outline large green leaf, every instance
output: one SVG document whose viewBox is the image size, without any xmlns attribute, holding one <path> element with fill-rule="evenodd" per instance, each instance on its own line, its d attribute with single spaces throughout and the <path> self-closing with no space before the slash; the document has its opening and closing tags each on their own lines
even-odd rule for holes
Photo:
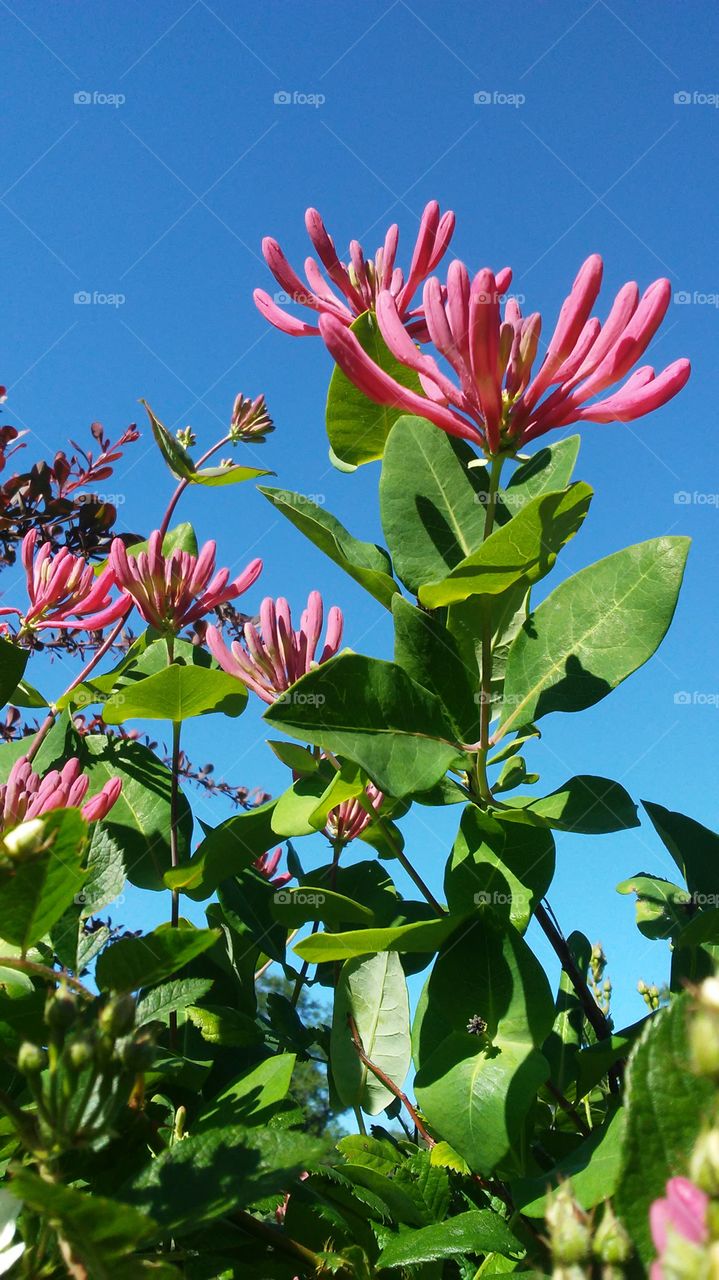
<svg viewBox="0 0 719 1280">
<path fill-rule="evenodd" d="M 352 1041 L 348 1020 L 353 1017 L 365 1052 L 372 1062 L 380 1068 L 401 1088 L 411 1063 L 408 992 L 400 957 L 391 951 L 366 958 L 347 961 L 341 971 L 335 994 L 330 1050 L 330 1058 L 333 1080 L 341 1101 L 346 1107 L 361 1108 L 370 1115 L 376 1115 L 391 1103 L 395 1096 L 361 1061 Z"/>
<path fill-rule="evenodd" d="M 329 932 L 312 934 L 298 943 L 293 949 L 302 959 L 312 963 L 319 963 L 330 960 L 343 960 L 388 951 L 411 954 L 435 951 L 454 932 L 463 924 L 464 916 L 446 915 L 436 919 L 379 928 L 370 928 L 339 933 Z"/>
<path fill-rule="evenodd" d="M 499 524 L 516 515 L 526 503 L 542 494 L 565 488 L 570 482 L 578 454 L 581 440 L 579 434 L 559 440 L 542 448 L 514 471 L 505 489 L 501 491 L 496 517 Z"/>
<path fill-rule="evenodd" d="M 446 869 L 444 885 L 449 910 L 456 914 L 469 913 L 477 907 L 492 911 L 501 918 L 508 920 L 520 931 L 526 930 L 535 908 L 550 887 L 555 865 L 555 845 L 550 830 L 519 815 L 488 814 L 469 804 L 463 813 L 458 834 Z"/>
<path fill-rule="evenodd" d="M 497 737 L 552 711 L 578 711 L 595 704 L 652 656 L 667 631 L 674 612 L 689 545 L 688 538 L 667 536 L 626 548 L 577 573 L 561 585 L 532 613 L 512 644 L 507 665 L 503 706 Z"/>
<path fill-rule="evenodd" d="M 416 1097 L 431 1126 L 462 1155 L 475 1173 L 488 1174 L 497 1168 L 523 1170 L 522 1132 L 526 1116 L 550 1068 L 539 1050 L 551 1029 L 555 1009 L 546 976 L 528 946 L 513 927 L 486 913 L 443 947 L 419 1001 L 413 1031 Z M 477 1016 L 486 1022 L 485 1036 L 470 1033 L 468 1023 Z"/>
<path fill-rule="evenodd" d="M 578 775 L 568 780 L 562 787 L 542 798 L 512 797 L 506 802 L 542 818 L 554 829 L 585 834 L 604 834 L 639 826 L 636 806 L 627 792 L 620 784 L 611 780 L 590 775 Z"/>
<path fill-rule="evenodd" d="M 276 801 L 270 802 L 235 815 L 208 832 L 191 861 L 165 872 L 164 882 L 168 887 L 178 889 L 196 901 L 204 900 L 214 892 L 222 881 L 235 875 L 269 850 L 275 838 L 271 824 Z"/>
<path fill-rule="evenodd" d="M 678 1174 L 686 1175 L 692 1149 L 714 1101 L 715 1089 L 711 1082 L 692 1073 L 689 1062 L 686 1023 L 688 1001 L 686 995 L 676 997 L 670 1007 L 653 1015 L 630 1058 L 625 1085 L 627 1116 L 621 1172 L 615 1198 L 615 1207 L 626 1227 L 642 1260 L 647 1264 L 654 1254 L 649 1225 L 649 1207 L 654 1200 L 663 1195 L 667 1179 Z"/>
<path fill-rule="evenodd" d="M 513 1193 L 516 1206 L 526 1217 L 539 1218 L 544 1217 L 549 1189 L 570 1177 L 572 1194 L 583 1209 L 589 1210 L 614 1194 L 619 1176 L 626 1113 L 620 1108 L 605 1124 L 597 1127 L 552 1169 L 533 1179 L 524 1179 L 513 1184 Z"/>
<path fill-rule="evenodd" d="M 87 835 L 87 826 L 78 809 L 57 809 L 19 829 L 28 833 L 32 849 L 0 856 L 0 938 L 21 948 L 23 955 L 30 946 L 42 939 L 81 893 L 85 877 L 83 862 Z"/>
<path fill-rule="evenodd" d="M 344 527 L 339 520 L 305 495 L 281 489 L 258 486 L 260 492 L 302 533 L 328 557 L 381 603 L 389 608 L 398 589 L 393 577 L 390 557 L 384 550 L 374 544 L 357 540 Z"/>
<path fill-rule="evenodd" d="M 289 1190 L 293 1182 L 323 1151 L 323 1144 L 303 1134 L 262 1127 L 219 1126 L 209 1127 L 178 1142 L 144 1165 L 131 1181 L 120 1189 L 118 1197 L 152 1216 L 166 1230 L 178 1235 L 194 1232 L 201 1223 L 211 1221 L 245 1204 L 251 1204 L 266 1196 Z"/>
<path fill-rule="evenodd" d="M 141 742 L 98 735 L 89 735 L 77 741 L 77 752 L 91 777 L 89 796 L 96 794 L 111 778 L 120 777 L 123 785 L 121 794 L 104 822 L 106 829 L 120 845 L 123 851 L 128 880 L 141 888 L 157 890 L 165 888 L 163 874 L 171 865 L 169 832 L 170 828 L 171 771 Z M 181 861 L 188 857 L 192 830 L 192 814 L 185 796 L 181 791 L 178 800 L 178 850 Z"/>
<path fill-rule="evenodd" d="M 97 962 L 96 981 L 100 990 L 132 991 L 157 983 L 170 976 L 192 959 L 214 945 L 219 935 L 218 930 L 201 930 L 184 922 L 177 928 L 164 923 L 151 933 L 138 937 L 133 936 L 121 938 L 104 951 Z"/>
<path fill-rule="evenodd" d="M 719 892 L 719 835 L 691 818 L 657 804 L 643 801 L 643 805 L 655 829 L 685 878 L 690 892 L 699 896 L 705 895 L 711 902 Z"/>
<path fill-rule="evenodd" d="M 296 928 L 309 921 L 318 920 L 332 927 L 342 927 L 352 923 L 372 925 L 373 913 L 360 903 L 330 890 L 324 886 L 305 882 L 301 887 L 281 888 L 275 892 L 272 910 L 274 917 L 290 928 Z"/>
<path fill-rule="evenodd" d="M 296 1056 L 292 1053 L 282 1053 L 273 1056 L 244 1072 L 223 1089 L 219 1095 L 204 1105 L 193 1126 L 193 1132 L 222 1123 L 233 1124 L 250 1122 L 256 1124 L 266 1121 L 271 1113 L 289 1092 Z"/>
<path fill-rule="evenodd" d="M 383 792 L 399 798 L 432 787 L 461 754 L 453 741 L 453 730 L 438 698 L 410 679 L 397 665 L 345 652 L 306 674 L 264 713 L 265 722 L 294 736 L 342 755 L 360 765 Z"/>
<path fill-rule="evenodd" d="M 461 656 L 456 640 L 440 622 L 425 611 L 412 605 L 401 596 L 396 595 L 392 606 L 395 629 L 394 661 L 415 681 L 440 698 L 460 740 L 467 743 L 475 743 L 479 737 L 479 701 L 477 693 L 479 679 L 476 665 L 468 667 Z"/>
<path fill-rule="evenodd" d="M 326 413 L 326 425 L 332 452 L 340 462 L 353 467 L 382 458 L 388 433 L 403 410 L 376 404 L 363 395 L 337 365 L 333 371 L 328 390 Z M 360 344 L 375 363 L 399 383 L 420 393 L 421 387 L 417 374 L 396 360 L 385 344 L 373 313 L 365 312 L 352 323 L 351 329 Z"/>
<path fill-rule="evenodd" d="M 505 1256 L 521 1251 L 520 1243 L 500 1216 L 489 1209 L 476 1209 L 457 1214 L 441 1223 L 401 1232 L 386 1243 L 377 1261 L 379 1268 L 411 1267 L 427 1262 L 468 1254 L 498 1253 Z"/>
<path fill-rule="evenodd" d="M 486 514 L 487 477 L 484 468 L 468 466 L 477 458 L 465 442 L 453 439 L 424 419 L 404 415 L 394 426 L 387 443 L 380 481 L 380 509 L 383 528 L 396 571 L 409 590 L 416 594 L 422 583 L 437 581 L 483 542 Z"/>
<path fill-rule="evenodd" d="M 481 546 L 466 557 L 439 581 L 423 585 L 419 591 L 420 602 L 427 607 L 435 608 L 460 602 L 474 595 L 498 595 L 521 583 L 526 589 L 550 572 L 562 547 L 576 534 L 586 516 L 593 494 L 592 489 L 581 481 L 564 490 L 540 495 L 527 502 L 510 522 L 497 528 Z"/>
<path fill-rule="evenodd" d="M 198 666 L 173 663 L 155 674 L 134 683 L 113 694 L 104 705 L 102 715 L 107 724 L 120 724 L 132 718 L 152 720 L 169 720 L 178 722 L 207 713 L 219 711 L 228 716 L 235 717 L 241 714 L 247 702 L 247 691 L 240 681 L 223 671 Z"/>
<path fill-rule="evenodd" d="M 0 706 L 4 706 L 8 701 L 21 681 L 30 653 L 29 649 L 22 649 L 7 639 L 0 637 Z"/>
</svg>

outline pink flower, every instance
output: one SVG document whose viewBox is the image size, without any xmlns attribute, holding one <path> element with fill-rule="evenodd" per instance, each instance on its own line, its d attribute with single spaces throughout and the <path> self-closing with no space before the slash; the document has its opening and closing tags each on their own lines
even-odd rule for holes
<svg viewBox="0 0 719 1280">
<path fill-rule="evenodd" d="M 113 602 L 109 594 L 116 581 L 110 568 L 106 568 L 99 576 L 95 576 L 92 566 L 63 548 L 53 556 L 50 543 L 43 543 L 36 555 L 37 530 L 33 529 L 24 536 L 20 557 L 25 571 L 30 607 L 25 615 L 15 608 L 0 608 L 0 615 L 16 614 L 22 617 L 22 629 L 65 628 L 99 630 L 128 612 L 129 604 L 126 598 L 121 596 Z M 80 621 L 70 621 L 73 614 L 82 616 Z"/>
<path fill-rule="evenodd" d="M 268 236 L 262 243 L 263 254 L 271 271 L 287 298 L 323 315 L 333 316 L 341 325 L 348 327 L 358 315 L 374 309 L 378 293 L 384 289 L 394 298 L 402 323 L 409 322 L 410 330 L 426 337 L 421 308 L 410 310 L 412 299 L 420 283 L 433 271 L 446 251 L 454 231 L 455 215 L 450 211 L 441 216 L 437 202 L 432 200 L 424 209 L 406 282 L 402 271 L 395 264 L 399 233 L 396 223 L 388 229 L 383 247 L 377 250 L 374 260 L 366 260 L 361 246 L 356 240 L 350 243 L 350 264 L 342 263 L 317 210 L 309 208 L 304 218 L 308 233 L 331 284 L 323 276 L 315 259 L 307 258 L 305 263 L 306 285 L 297 275 L 287 261 L 278 243 Z M 262 289 L 254 291 L 255 304 L 267 320 L 282 331 L 293 336 L 304 336 L 320 332 L 317 327 L 285 311 Z"/>
<path fill-rule="evenodd" d="M 225 671 L 237 677 L 266 703 L 271 704 L 303 675 L 313 667 L 326 661 L 338 651 L 342 639 L 343 617 L 340 609 L 334 605 L 329 612 L 324 645 L 319 657 L 315 658 L 323 627 L 323 601 L 319 592 L 313 591 L 309 595 L 307 607 L 302 616 L 299 630 L 293 630 L 290 608 L 287 600 L 264 598 L 260 608 L 260 633 L 251 622 L 244 625 L 244 645 L 236 639 L 228 649 L 219 630 L 213 626 L 208 627 L 206 635 L 207 644 L 216 660 Z"/>
<path fill-rule="evenodd" d="M 685 1177 L 673 1177 L 667 1182 L 665 1198 L 656 1199 L 650 1208 L 650 1226 L 654 1244 L 659 1254 L 658 1260 L 653 1263 L 651 1269 L 651 1280 L 663 1280 L 664 1266 L 669 1251 L 685 1245 L 702 1247 L 708 1240 L 707 1214 L 709 1203 L 709 1197 Z"/>
<path fill-rule="evenodd" d="M 198 556 L 176 549 L 166 558 L 162 552 L 162 534 L 155 530 L 148 540 L 148 550 L 134 557 L 129 556 L 121 539 L 114 539 L 110 553 L 110 565 L 118 584 L 134 601 L 143 619 L 151 626 L 166 633 L 173 634 L 201 619 L 210 611 L 242 594 L 255 582 L 262 569 L 262 560 L 254 559 L 238 578 L 230 580 L 230 570 L 224 568 L 215 573 L 216 544 L 212 541 L 207 542 Z"/>
<path fill-rule="evenodd" d="M 600 256 L 592 255 L 582 266 L 564 303 L 540 368 L 532 375 L 541 329 L 541 317 L 537 312 L 524 319 L 515 299 L 507 299 L 502 318 L 499 300 L 511 281 L 511 272 L 482 269 L 471 282 L 466 266 L 455 260 L 449 267 L 446 290 L 434 276 L 424 285 L 423 306 L 429 337 L 456 374 L 456 381 L 446 375 L 433 357 L 420 351 L 407 333 L 391 293 L 382 290 L 377 300 L 377 320 L 384 339 L 396 358 L 419 374 L 424 396 L 403 387 L 374 363 L 351 333 L 329 313 L 319 319 L 320 330 L 329 351 L 348 377 L 372 400 L 424 416 L 451 435 L 467 439 L 491 455 L 513 453 L 538 436 L 576 421 L 631 421 L 664 404 L 682 388 L 690 374 L 690 361 L 680 358 L 656 376 L 653 368 L 645 364 L 609 395 L 603 394 L 624 378 L 644 352 L 663 319 L 671 297 L 671 285 L 665 278 L 653 282 L 640 299 L 636 283 L 628 283 L 619 291 L 604 324 L 589 316 L 600 289 L 603 267 Z"/>
<path fill-rule="evenodd" d="M 373 817 L 361 803 L 358 797 L 344 802 L 329 812 L 326 828 L 326 833 L 329 838 L 347 843 L 359 837 L 366 828 L 371 824 Z M 365 789 L 365 794 L 375 814 L 379 812 L 384 799 L 383 793 L 377 789 L 373 783 L 368 783 Z"/>
<path fill-rule="evenodd" d="M 81 762 L 76 758 L 70 758 L 60 771 L 52 770 L 43 777 L 36 773 L 24 755 L 16 761 L 10 772 L 7 783 L 0 786 L 0 830 L 4 831 L 22 822 L 39 816 L 57 808 L 82 807 L 82 815 L 88 823 L 104 818 L 118 799 L 122 788 L 122 781 L 116 777 L 107 782 L 99 793 L 82 806 L 90 781 L 89 777 L 81 772 Z"/>
<path fill-rule="evenodd" d="M 282 851 L 280 847 L 272 854 L 266 852 L 253 861 L 252 866 L 269 882 L 277 888 L 282 887 L 292 879 L 291 872 L 283 872 L 276 876 L 274 874 L 280 862 Z"/>
</svg>

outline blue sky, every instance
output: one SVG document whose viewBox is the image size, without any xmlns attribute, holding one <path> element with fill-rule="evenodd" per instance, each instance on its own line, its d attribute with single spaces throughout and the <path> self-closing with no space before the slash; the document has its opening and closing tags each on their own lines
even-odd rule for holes
<svg viewBox="0 0 719 1280">
<path fill-rule="evenodd" d="M 426 200 L 435 197 L 459 215 L 453 250 L 471 267 L 513 265 L 515 291 L 552 320 L 583 258 L 598 250 L 606 261 L 600 315 L 624 280 L 669 276 L 676 296 L 652 352 L 659 366 L 690 355 L 694 375 L 681 396 L 650 419 L 627 426 L 585 425 L 578 475 L 598 490 L 590 519 L 561 560 L 563 575 L 629 543 L 672 531 L 694 538 L 686 582 L 671 634 L 652 663 L 596 708 L 575 717 L 550 717 L 530 758 L 548 791 L 579 771 L 614 776 L 632 791 L 714 824 L 719 681 L 715 673 L 717 507 L 719 496 L 713 380 L 719 316 L 716 149 L 719 124 L 715 49 L 719 12 L 708 3 L 517 0 L 513 6 L 420 0 L 368 0 L 337 5 L 269 0 L 255 6 L 222 0 L 171 3 L 1 2 L 3 153 L 0 220 L 4 242 L 4 335 L 1 377 L 11 390 L 5 420 L 31 429 L 33 450 L 52 453 L 98 418 L 113 437 L 140 415 L 140 395 L 173 428 L 191 423 L 203 444 L 220 434 L 235 394 L 265 392 L 278 430 L 256 457 L 287 487 L 318 495 L 359 537 L 380 538 L 373 466 L 347 478 L 329 466 L 322 419 L 330 361 L 319 341 L 287 339 L 265 325 L 250 300 L 253 286 L 274 287 L 259 252 L 262 235 L 274 234 L 298 266 L 308 251 L 302 215 L 310 203 L 320 208 L 339 246 L 356 236 L 371 254 L 394 219 L 409 246 Z M 666 952 L 635 932 L 632 904 L 614 893 L 615 882 L 641 869 L 671 874 L 670 862 L 646 823 L 641 830 L 601 838 L 559 837 L 559 875 L 551 900 L 566 931 L 578 926 L 608 950 L 619 1023 L 641 1015 L 636 978 L 662 979 Z M 248 486 L 188 498 L 183 510 L 204 536 L 217 536 L 223 560 L 237 569 L 258 553 L 265 559 L 264 592 L 287 595 L 298 610 L 314 585 L 345 610 L 347 643 L 378 656 L 389 656 L 390 635 L 385 612 L 314 551 Z M 284 773 L 258 741 L 262 732 L 255 710 L 217 736 L 217 725 L 192 724 L 187 747 L 198 760 L 211 756 L 230 780 L 277 789 Z M 164 503 L 172 483 L 144 432 L 107 488 L 122 498 L 121 523 L 144 532 Z M 405 823 L 408 848 L 436 888 L 452 828 L 425 810 Z M 80 292 L 124 297 L 120 305 L 74 302 Z M 200 803 L 198 811 L 208 822 L 225 815 Z M 277 93 L 323 101 L 275 103 Z"/>
</svg>

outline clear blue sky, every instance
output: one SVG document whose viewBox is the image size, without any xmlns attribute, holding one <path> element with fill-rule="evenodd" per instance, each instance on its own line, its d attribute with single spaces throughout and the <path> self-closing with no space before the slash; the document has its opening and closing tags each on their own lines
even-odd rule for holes
<svg viewBox="0 0 719 1280">
<path fill-rule="evenodd" d="M 674 303 L 652 351 L 659 366 L 688 354 L 695 368 L 687 390 L 651 419 L 627 426 L 586 425 L 579 474 L 598 489 L 591 517 L 561 562 L 565 574 L 631 542 L 670 531 L 694 538 L 685 588 L 671 634 L 652 663 L 591 712 L 544 721 L 544 739 L 529 757 L 548 791 L 576 771 L 615 776 L 638 798 L 653 798 L 714 825 L 719 687 L 715 657 L 719 468 L 716 463 L 717 231 L 717 10 L 710 2 L 519 0 L 513 4 L 380 0 L 336 4 L 270 0 L 257 4 L 65 0 L 1 0 L 3 135 L 0 219 L 4 243 L 4 340 L 0 377 L 11 389 L 5 420 L 29 428 L 48 455 L 99 418 L 112 436 L 138 416 L 140 395 L 173 427 L 190 424 L 207 444 L 225 425 L 234 394 L 266 392 L 278 430 L 258 456 L 287 487 L 318 495 L 359 536 L 379 538 L 374 466 L 348 478 L 328 466 L 322 414 L 330 361 L 318 341 L 287 339 L 266 326 L 250 301 L 253 286 L 274 287 L 258 251 L 262 235 L 274 234 L 298 266 L 308 250 L 303 223 L 305 206 L 317 205 L 340 246 L 357 236 L 371 253 L 393 219 L 411 243 L 424 202 L 433 197 L 458 212 L 454 252 L 473 268 L 511 264 L 528 309 L 553 317 L 582 259 L 598 250 L 607 263 L 600 315 L 621 283 L 667 275 L 689 302 Z M 551 900 L 566 931 L 579 926 L 608 950 L 620 1024 L 642 1013 L 635 980 L 663 977 L 666 951 L 635 932 L 632 904 L 614 893 L 615 882 L 641 869 L 671 874 L 669 859 L 648 826 L 602 839 L 559 837 L 559 878 Z M 388 657 L 390 638 L 385 612 L 308 546 L 248 487 L 192 497 L 183 510 L 235 568 L 261 553 L 266 593 L 288 595 L 297 609 L 315 584 L 345 609 L 349 645 Z M 259 739 L 255 713 L 228 727 L 219 748 L 215 724 L 192 725 L 187 746 L 199 760 L 212 754 L 229 779 L 274 789 L 284 777 Z M 144 530 L 169 493 L 169 480 L 145 433 L 107 489 L 123 496 L 122 524 Z M 405 824 L 410 852 L 437 887 L 451 829 L 425 810 Z M 79 291 L 125 295 L 123 305 L 76 304 Z M 274 103 L 281 91 L 325 98 L 319 106 Z M 480 92 L 524 97 L 520 105 L 474 103 Z M 693 694 L 690 705 L 674 704 L 680 690 Z M 224 815 L 199 807 L 206 821 Z"/>
</svg>

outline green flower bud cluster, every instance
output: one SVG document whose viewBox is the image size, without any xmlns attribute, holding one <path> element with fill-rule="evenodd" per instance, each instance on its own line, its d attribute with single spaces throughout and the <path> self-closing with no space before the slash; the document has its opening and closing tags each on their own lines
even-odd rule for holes
<svg viewBox="0 0 719 1280">
<path fill-rule="evenodd" d="M 18 1050 L 17 1067 L 24 1077 L 34 1103 L 32 1118 L 36 1140 L 32 1145 L 44 1154 L 90 1144 L 111 1131 L 114 1120 L 126 1105 L 140 1075 L 151 1066 L 155 1054 L 154 1031 L 149 1027 L 135 1028 L 136 1001 L 129 993 L 89 1000 L 78 996 L 62 983 L 48 995 L 45 1005 L 45 1043 L 24 1042 Z"/>
<path fill-rule="evenodd" d="M 621 1275 L 632 1254 L 632 1244 L 624 1227 L 616 1216 L 610 1203 L 605 1204 L 598 1224 L 579 1205 L 574 1198 L 570 1182 L 563 1182 L 550 1198 L 545 1213 L 545 1220 L 548 1231 L 548 1245 L 552 1257 L 554 1280 L 577 1280 L 591 1276 L 598 1264 L 603 1280 L 610 1280 Z"/>
<path fill-rule="evenodd" d="M 655 1011 L 659 1008 L 663 995 L 662 991 L 654 984 L 648 985 L 641 978 L 637 984 L 637 990 L 642 996 L 646 1004 L 650 1011 Z"/>
<path fill-rule="evenodd" d="M 719 1085 L 719 978 L 713 977 L 705 980 L 695 991 L 695 1008 L 690 1012 L 688 1030 L 690 1058 L 694 1072 L 698 1075 L 710 1077 Z"/>
</svg>

